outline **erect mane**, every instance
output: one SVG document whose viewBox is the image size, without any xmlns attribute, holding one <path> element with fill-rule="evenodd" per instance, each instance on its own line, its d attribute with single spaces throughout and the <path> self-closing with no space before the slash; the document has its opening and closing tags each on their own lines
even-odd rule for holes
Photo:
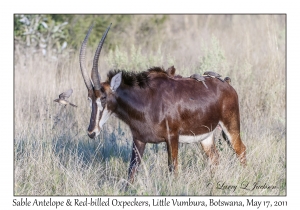
<svg viewBox="0 0 300 210">
<path fill-rule="evenodd" d="M 110 82 L 111 80 L 117 73 L 122 72 L 122 83 L 131 87 L 138 86 L 142 88 L 144 88 L 148 86 L 150 79 L 149 75 L 156 75 L 154 74 L 160 75 L 168 75 L 166 71 L 161 67 L 154 67 L 150 68 L 146 71 L 140 72 L 136 72 L 121 70 L 110 70 L 107 75 L 107 82 L 111 83 Z"/>
</svg>

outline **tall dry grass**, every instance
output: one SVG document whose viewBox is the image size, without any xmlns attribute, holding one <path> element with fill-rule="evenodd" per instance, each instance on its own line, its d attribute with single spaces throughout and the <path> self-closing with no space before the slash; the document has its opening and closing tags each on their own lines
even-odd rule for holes
<svg viewBox="0 0 300 210">
<path fill-rule="evenodd" d="M 57 57 L 43 56 L 38 53 L 33 54 L 17 45 L 15 47 L 15 63 L 14 120 L 15 124 L 14 141 L 14 195 L 286 195 L 286 96 L 285 15 L 170 15 L 164 27 L 159 30 L 160 34 L 142 37 L 135 36 L 139 15 L 127 34 L 129 39 L 124 38 L 123 43 L 114 51 L 102 53 L 100 60 L 101 75 L 104 79 L 108 70 L 114 67 L 138 71 L 145 70 L 149 67 L 175 65 L 177 72 L 186 77 L 195 72 L 202 73 L 209 68 L 225 76 L 230 76 L 234 87 L 239 95 L 241 115 L 241 133 L 242 139 L 247 148 L 248 165 L 244 169 L 239 163 L 230 147 L 217 134 L 216 142 L 220 155 L 220 164 L 214 173 L 211 172 L 205 156 L 198 144 L 180 145 L 179 154 L 179 175 L 176 179 L 168 172 L 166 147 L 162 142 L 158 147 L 148 144 L 135 182 L 126 193 L 122 190 L 127 178 L 127 170 L 130 158 L 132 141 L 129 129 L 124 123 L 114 117 L 108 120 L 100 136 L 95 140 L 90 140 L 86 133 L 90 115 L 87 93 L 80 71 L 77 53 L 64 54 Z M 53 102 L 57 95 L 71 87 L 75 91 L 69 100 L 79 108 L 69 107 L 65 108 Z M 251 187 L 255 183 L 261 185 L 276 186 L 275 190 L 261 189 L 249 190 L 241 189 L 241 185 L 247 181 Z M 88 69 L 90 69 L 94 49 L 88 49 Z M 237 189 L 216 189 L 223 184 L 228 185 L 237 185 Z M 112 29 L 109 33 L 119 33 Z"/>
</svg>

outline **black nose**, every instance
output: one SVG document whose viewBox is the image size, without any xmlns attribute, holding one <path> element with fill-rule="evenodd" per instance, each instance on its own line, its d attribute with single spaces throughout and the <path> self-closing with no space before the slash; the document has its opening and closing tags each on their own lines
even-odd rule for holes
<svg viewBox="0 0 300 210">
<path fill-rule="evenodd" d="M 95 132 L 91 133 L 88 132 L 88 136 L 92 139 L 94 139 L 95 135 Z"/>
</svg>

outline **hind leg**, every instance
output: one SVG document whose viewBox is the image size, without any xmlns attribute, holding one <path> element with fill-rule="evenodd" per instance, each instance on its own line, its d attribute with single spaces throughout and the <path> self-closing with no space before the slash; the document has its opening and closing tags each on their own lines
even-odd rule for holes
<svg viewBox="0 0 300 210">
<path fill-rule="evenodd" d="M 243 165 L 246 165 L 246 148 L 241 139 L 240 135 L 239 120 L 230 120 L 223 122 L 219 122 L 220 126 L 221 124 L 222 129 L 225 134 L 231 145 L 235 151 L 238 157 Z"/>
<path fill-rule="evenodd" d="M 211 165 L 218 165 L 219 154 L 218 153 L 215 145 L 214 138 L 214 132 L 212 132 L 210 136 L 208 136 L 205 140 L 201 141 L 201 144 L 204 151 L 208 157 Z"/>
</svg>

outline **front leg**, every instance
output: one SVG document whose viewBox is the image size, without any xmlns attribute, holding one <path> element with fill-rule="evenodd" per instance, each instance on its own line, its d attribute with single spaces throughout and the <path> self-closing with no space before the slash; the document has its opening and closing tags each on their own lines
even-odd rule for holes
<svg viewBox="0 0 300 210">
<path fill-rule="evenodd" d="M 169 171 L 172 172 L 174 171 L 176 176 L 178 172 L 178 151 L 179 135 L 177 134 L 171 134 L 175 132 L 170 133 L 169 124 L 168 126 L 168 122 L 166 119 L 166 127 L 167 135 L 166 139 L 168 154 L 168 163 Z"/>
<path fill-rule="evenodd" d="M 168 140 L 167 138 L 167 143 L 168 159 L 168 163 L 169 171 L 172 172 L 174 171 L 176 176 L 178 172 L 178 139 L 179 141 L 178 136 L 171 136 Z"/>
<path fill-rule="evenodd" d="M 168 120 L 166 120 L 166 136 L 165 138 L 167 143 L 168 157 L 168 161 L 169 171 L 172 172 L 174 171 L 175 172 L 175 176 L 177 176 L 178 170 L 178 160 L 177 162 L 178 156 L 178 145 L 179 137 L 178 132 L 174 132 L 176 131 L 170 129 Z"/>
<path fill-rule="evenodd" d="M 129 183 L 133 183 L 134 179 L 134 176 L 140 163 L 141 163 L 141 159 L 143 155 L 146 143 L 142 142 L 138 140 L 134 140 L 133 145 L 132 151 L 132 155 L 130 163 L 130 165 L 128 173 L 128 177 Z"/>
</svg>

